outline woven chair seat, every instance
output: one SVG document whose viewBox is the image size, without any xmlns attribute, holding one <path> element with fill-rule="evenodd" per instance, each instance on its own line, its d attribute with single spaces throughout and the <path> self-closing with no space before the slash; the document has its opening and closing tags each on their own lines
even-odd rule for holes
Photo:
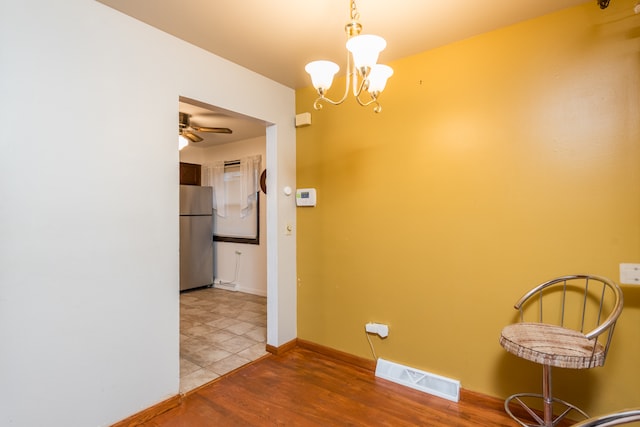
<svg viewBox="0 0 640 427">
<path fill-rule="evenodd" d="M 509 352 L 517 356 L 533 362 L 561 368 L 584 369 L 604 365 L 606 353 L 604 347 L 596 341 L 587 339 L 585 335 L 577 331 L 550 324 L 521 322 L 509 325 L 503 329 L 500 339 L 500 344 Z"/>
</svg>

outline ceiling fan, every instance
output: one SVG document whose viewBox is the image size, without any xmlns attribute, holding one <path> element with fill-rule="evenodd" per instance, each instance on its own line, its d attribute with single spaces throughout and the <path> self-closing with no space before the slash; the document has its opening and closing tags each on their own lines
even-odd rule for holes
<svg viewBox="0 0 640 427">
<path fill-rule="evenodd" d="M 202 141 L 204 139 L 193 132 L 219 133 L 224 134 L 231 134 L 232 130 L 228 128 L 224 127 L 206 127 L 198 126 L 190 123 L 190 117 L 192 116 L 186 113 L 179 112 L 179 134 L 190 140 L 190 141 L 195 143 Z"/>
</svg>

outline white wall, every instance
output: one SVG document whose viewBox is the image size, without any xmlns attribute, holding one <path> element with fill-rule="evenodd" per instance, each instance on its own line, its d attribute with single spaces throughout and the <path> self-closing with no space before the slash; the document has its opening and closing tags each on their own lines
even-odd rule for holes
<svg viewBox="0 0 640 427">
<path fill-rule="evenodd" d="M 220 280 L 228 282 L 235 279 L 236 262 L 238 262 L 237 290 L 267 297 L 266 205 L 264 193 L 260 192 L 259 231 L 259 245 L 225 242 L 214 242 L 214 273 L 216 281 Z M 201 148 L 192 144 L 180 151 L 180 160 L 186 162 L 204 164 L 225 160 L 236 160 L 246 156 L 261 155 L 264 169 L 266 157 L 266 150 L 265 137 L 259 137 L 231 143 Z M 236 251 L 240 251 L 242 255 L 236 255 Z"/>
<path fill-rule="evenodd" d="M 267 130 L 268 169 L 275 172 L 269 176 L 271 186 L 295 185 L 294 91 L 282 86 L 134 20 L 95 1 L 81 0 L 25 0 L 0 3 L 0 288 L 0 426 L 106 426 L 176 394 L 179 382 L 178 237 L 178 155 L 175 124 L 180 95 L 274 123 Z M 295 238 L 274 232 L 268 236 L 268 342 L 276 346 L 295 338 Z M 275 191 L 267 196 L 267 228 L 278 230 L 295 218 L 295 206 Z"/>
</svg>

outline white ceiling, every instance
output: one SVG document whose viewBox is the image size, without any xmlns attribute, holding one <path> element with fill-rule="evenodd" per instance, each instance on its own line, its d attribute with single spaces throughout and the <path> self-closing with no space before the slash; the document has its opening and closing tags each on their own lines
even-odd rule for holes
<svg viewBox="0 0 640 427">
<path fill-rule="evenodd" d="M 311 85 L 304 68 L 306 63 L 316 59 L 328 59 L 338 63 L 343 70 L 346 57 L 344 26 L 349 19 L 350 0 L 98 0 L 103 3 L 137 19 L 289 87 L 296 89 Z M 385 63 L 539 16 L 587 2 L 582 0 L 359 0 L 357 4 L 364 33 L 380 35 L 387 40 L 387 48 L 381 53 L 380 62 Z M 202 126 L 220 126 L 203 118 L 193 117 L 194 122 Z M 597 0 L 590 0 L 594 8 L 598 8 Z M 392 79 L 403 78 L 395 74 Z"/>
<path fill-rule="evenodd" d="M 103 3 L 166 32 L 292 88 L 298 88 L 311 85 L 303 67 L 307 62 L 317 59 L 329 59 L 340 64 L 346 55 L 344 26 L 349 19 L 349 0 L 98 0 Z M 364 33 L 376 34 L 385 38 L 389 44 L 380 59 L 383 63 L 408 56 L 522 21 L 587 2 L 582 0 L 359 0 L 357 4 Z M 590 0 L 594 8 L 598 8 L 596 0 Z"/>
</svg>

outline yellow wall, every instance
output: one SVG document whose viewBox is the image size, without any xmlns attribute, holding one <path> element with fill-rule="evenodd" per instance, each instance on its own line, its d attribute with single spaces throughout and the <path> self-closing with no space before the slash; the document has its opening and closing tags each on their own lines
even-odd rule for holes
<svg viewBox="0 0 640 427">
<path fill-rule="evenodd" d="M 312 111 L 313 126 L 297 129 L 297 186 L 318 188 L 318 207 L 298 209 L 298 337 L 362 357 L 373 358 L 363 330 L 365 322 L 376 321 L 390 325 L 390 337 L 372 339 L 379 357 L 460 380 L 463 388 L 501 397 L 517 391 L 539 391 L 542 369 L 508 354 L 497 344 L 501 328 L 513 320 L 513 303 L 527 288 L 557 275 L 587 272 L 619 279 L 619 262 L 640 262 L 640 16 L 633 15 L 634 0 L 618 1 L 603 12 L 592 2 L 391 63 L 395 72 L 381 98 L 384 110 L 378 115 L 351 102 L 313 112 L 313 88 L 297 91 L 297 113 Z M 555 371 L 555 393 L 595 413 L 640 405 L 640 287 L 624 286 L 626 303 L 606 366 L 589 372 Z M 330 93 L 341 94 L 344 81 L 339 79 Z"/>
</svg>

